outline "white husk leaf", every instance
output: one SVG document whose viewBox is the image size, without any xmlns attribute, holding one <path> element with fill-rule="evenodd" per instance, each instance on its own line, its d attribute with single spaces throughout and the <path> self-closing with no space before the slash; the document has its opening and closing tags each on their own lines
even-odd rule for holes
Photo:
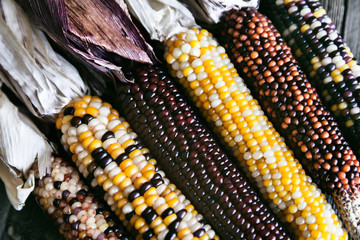
<svg viewBox="0 0 360 240">
<path fill-rule="evenodd" d="M 179 0 L 185 3 L 189 6 L 192 12 L 196 17 L 196 18 L 200 20 L 211 24 L 219 22 L 221 17 L 223 13 L 228 11 L 232 9 L 239 9 L 243 8 L 248 7 L 258 8 L 259 4 L 259 0 Z"/>
<path fill-rule="evenodd" d="M 184 6 L 176 0 L 125 0 L 132 15 L 136 17 L 143 25 L 149 33 L 151 38 L 162 42 L 181 32 L 187 31 L 189 28 L 198 27 L 196 23 L 194 18 L 189 10 Z"/>
<path fill-rule="evenodd" d="M 0 79 L 17 94 L 32 112 L 39 117 L 50 117 L 53 121 L 55 114 L 59 113 L 61 109 L 73 99 L 86 93 L 86 87 L 77 70 L 68 62 L 54 51 L 47 40 L 43 32 L 38 29 L 28 18 L 21 8 L 17 4 L 14 0 L 0 0 L 0 10 L 2 10 L 3 18 L 0 17 Z"/>
<path fill-rule="evenodd" d="M 37 162 L 40 177 L 44 176 L 51 163 L 51 157 L 52 149 L 50 145 L 34 124 L 24 115 L 19 112 L 16 106 L 11 103 L 4 93 L 0 90 L 0 177 L 5 184 L 7 194 L 11 203 L 15 209 L 20 210 L 24 205 L 25 201 L 34 188 L 35 183 L 34 178 L 34 172 L 30 170 L 36 160 Z M 24 184 L 23 179 L 27 179 Z"/>
</svg>

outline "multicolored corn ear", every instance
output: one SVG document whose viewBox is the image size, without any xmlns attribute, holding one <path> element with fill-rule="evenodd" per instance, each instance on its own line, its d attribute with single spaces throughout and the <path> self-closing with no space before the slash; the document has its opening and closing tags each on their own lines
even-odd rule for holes
<svg viewBox="0 0 360 240">
<path fill-rule="evenodd" d="M 132 238 L 122 230 L 122 227 L 117 224 L 112 218 L 110 213 L 94 196 L 86 185 L 80 180 L 80 176 L 78 172 L 66 162 L 60 158 L 53 158 L 50 173 L 45 177 L 41 179 L 37 179 L 37 183 L 35 188 L 34 193 L 38 202 L 44 210 L 53 220 L 59 227 L 59 229 L 66 239 L 101 240 L 128 240 Z"/>
<path fill-rule="evenodd" d="M 359 237 L 359 194 L 360 173 L 359 162 L 340 131 L 337 123 L 329 111 L 327 111 L 317 93 L 299 67 L 289 48 L 269 19 L 253 8 L 240 11 L 232 11 L 225 15 L 221 23 L 222 30 L 221 37 L 232 59 L 257 98 L 273 123 L 294 151 L 303 166 L 320 188 L 333 196 L 342 218 L 353 237 Z M 332 237 L 323 234 L 315 236 L 327 239 Z"/>
<path fill-rule="evenodd" d="M 319 1 L 266 1 L 264 4 L 264 9 L 291 48 L 294 56 L 298 59 L 299 63 L 313 85 L 317 90 L 324 103 L 333 114 L 343 132 L 345 137 L 357 155 L 360 156 L 360 88 L 359 84 L 360 68 L 349 48 L 344 42 L 334 25 Z"/>
<path fill-rule="evenodd" d="M 194 108 L 187 102 L 185 97 L 174 83 L 174 81 L 164 69 L 158 65 L 150 66 L 143 65 L 132 68 L 136 70 L 126 73 L 127 78 L 135 83 L 118 86 L 120 108 L 141 139 L 145 142 L 158 161 L 158 165 L 166 172 L 172 182 L 176 184 L 214 228 L 222 239 L 291 239 L 287 233 L 251 186 L 243 173 L 239 171 L 229 158 L 221 149 L 209 131 L 200 120 Z"/>
<path fill-rule="evenodd" d="M 360 68 L 349 49 L 336 29 L 334 25 L 319 1 L 304 1 L 300 2 L 286 1 L 280 1 L 274 2 L 270 1 L 265 4 L 264 9 L 279 30 L 286 41 L 292 48 L 293 53 L 309 78 L 309 81 L 315 86 L 327 107 L 332 112 L 339 124 L 346 138 L 357 156 L 360 156 L 359 139 L 359 126 L 360 112 L 358 104 L 360 99 L 359 96 L 359 84 Z M 359 217 L 351 220 L 349 224 L 355 224 L 359 225 Z M 353 235 L 360 234 L 358 228 Z"/>
<path fill-rule="evenodd" d="M 158 169 L 156 160 L 151 157 L 148 149 L 143 147 L 137 140 L 137 136 L 131 129 L 128 124 L 110 104 L 104 102 L 98 97 L 85 96 L 69 103 L 60 114 L 57 122 L 57 127 L 63 134 L 61 140 L 67 150 L 71 151 L 73 160 L 84 177 L 100 192 L 105 192 L 104 197 L 111 208 L 127 228 L 138 231 L 136 239 L 180 239 L 184 240 L 197 239 L 201 240 L 218 239 L 215 233 L 209 225 L 204 223 L 203 216 L 196 211 L 190 201 L 166 178 L 164 173 Z"/>
<path fill-rule="evenodd" d="M 251 95 L 243 80 L 239 75 L 224 50 L 207 30 L 190 29 L 173 37 L 166 42 L 165 58 L 172 70 L 172 75 L 177 76 L 180 82 L 206 118 L 212 125 L 215 131 L 232 151 L 239 164 L 257 184 L 264 196 L 269 199 L 282 220 L 290 223 L 294 232 L 298 239 L 318 238 L 329 239 L 347 239 L 348 236 L 330 205 L 326 202 L 325 197 L 316 186 L 311 183 L 311 179 L 306 175 L 300 164 L 295 158 L 273 126 L 267 119 L 257 102 Z"/>
</svg>

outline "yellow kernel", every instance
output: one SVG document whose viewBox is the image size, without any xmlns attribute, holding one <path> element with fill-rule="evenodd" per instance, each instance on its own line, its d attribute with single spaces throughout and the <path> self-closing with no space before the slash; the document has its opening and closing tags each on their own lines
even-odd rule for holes
<svg viewBox="0 0 360 240">
<path fill-rule="evenodd" d="M 176 206 L 176 205 L 180 203 L 179 199 L 175 198 L 174 198 L 170 200 L 166 203 L 170 206 L 168 207 L 172 207 L 172 208 Z"/>
<path fill-rule="evenodd" d="M 101 174 L 97 179 L 97 181 L 100 186 L 102 186 L 102 184 L 107 180 L 107 176 L 104 172 L 104 174 Z"/>
<path fill-rule="evenodd" d="M 123 172 L 124 170 L 125 172 L 125 169 L 132 165 L 133 165 L 133 161 L 132 160 L 128 158 L 129 159 L 126 159 L 122 162 L 121 162 L 119 166 Z"/>
<path fill-rule="evenodd" d="M 77 142 L 73 144 L 70 146 L 70 150 L 72 154 L 73 153 L 75 152 L 75 148 L 78 146 L 79 142 Z"/>
<path fill-rule="evenodd" d="M 169 64 L 171 64 L 176 61 L 175 57 L 171 54 L 168 54 L 166 57 L 166 62 Z"/>
<path fill-rule="evenodd" d="M 82 163 L 86 168 L 92 161 L 93 163 L 93 157 L 92 159 L 91 155 L 87 155 L 83 160 Z"/>
<path fill-rule="evenodd" d="M 289 209 L 288 209 L 291 214 L 295 214 L 297 211 L 298 210 L 296 205 L 294 204 L 290 206 Z"/>
<path fill-rule="evenodd" d="M 75 102 L 74 106 L 76 109 L 81 108 L 86 108 L 88 106 L 87 102 L 81 100 L 76 102 Z"/>
<path fill-rule="evenodd" d="M 88 149 L 88 147 L 92 142 L 93 141 L 96 139 L 92 136 L 88 136 L 90 137 L 85 138 L 82 143 L 83 147 L 86 149 Z"/>
<path fill-rule="evenodd" d="M 154 232 L 157 236 L 158 235 L 166 229 L 166 225 L 162 223 L 160 224 L 154 228 Z"/>
<path fill-rule="evenodd" d="M 114 143 L 110 145 L 109 145 L 107 149 L 106 149 L 109 154 L 111 155 L 113 152 L 114 151 L 122 147 L 121 146 L 119 143 Z"/>
<path fill-rule="evenodd" d="M 62 123 L 62 119 L 60 118 L 59 117 L 56 121 L 56 127 L 57 129 L 61 129 L 61 128 L 63 124 Z"/>
<path fill-rule="evenodd" d="M 101 147 L 102 145 L 102 141 L 97 139 L 94 140 L 90 143 L 88 148 L 90 153 L 94 150 Z"/>
<path fill-rule="evenodd" d="M 147 182 L 147 179 L 145 177 L 141 176 L 142 177 L 137 178 L 134 183 L 135 188 L 138 189 L 146 182 Z"/>
<path fill-rule="evenodd" d="M 349 69 L 349 65 L 347 64 L 345 64 L 339 68 L 339 71 L 342 72 L 347 69 Z"/>
<path fill-rule="evenodd" d="M 86 114 L 92 115 L 93 117 L 97 117 L 99 114 L 99 110 L 97 108 L 93 107 L 88 107 L 86 110 Z"/>
<path fill-rule="evenodd" d="M 146 199 L 146 204 L 149 206 L 154 206 L 152 205 L 156 202 L 155 201 L 160 197 L 156 195 L 153 195 L 147 198 Z"/>
<path fill-rule="evenodd" d="M 92 132 L 90 131 L 86 131 L 82 133 L 81 133 L 79 137 L 78 138 L 80 142 L 82 142 L 87 138 L 91 136 L 92 136 Z"/>
<path fill-rule="evenodd" d="M 310 26 L 308 24 L 304 24 L 306 25 L 303 25 L 300 29 L 302 33 L 306 32 L 309 28 L 310 30 Z"/>
<path fill-rule="evenodd" d="M 138 218 L 135 222 L 134 226 L 136 230 L 137 229 L 138 230 L 146 224 L 145 220 L 142 218 Z"/>
<path fill-rule="evenodd" d="M 126 149 L 128 147 L 132 145 L 135 145 L 135 141 L 132 139 L 130 139 L 128 140 L 123 143 L 122 142 L 122 146 L 121 144 L 122 148 Z"/>
<path fill-rule="evenodd" d="M 342 79 L 344 79 L 342 75 L 337 75 L 333 78 L 335 83 L 339 83 L 340 82 L 344 80 Z"/>
<path fill-rule="evenodd" d="M 168 226 L 174 221 L 178 218 L 177 217 L 175 213 L 172 214 L 168 216 L 164 219 L 164 223 Z"/>
<path fill-rule="evenodd" d="M 125 173 L 127 177 L 131 178 L 131 177 L 137 173 L 138 173 L 138 169 L 136 165 L 134 164 L 135 165 L 131 165 L 124 170 Z"/>
<path fill-rule="evenodd" d="M 179 57 L 179 62 L 187 62 L 189 59 L 189 55 L 185 53 L 182 53 Z"/>
<path fill-rule="evenodd" d="M 139 205 L 135 208 L 135 213 L 140 216 L 144 210 L 148 207 L 146 203 L 143 203 Z"/>
<path fill-rule="evenodd" d="M 119 185 L 126 177 L 125 173 L 121 172 L 120 173 L 116 175 L 113 179 L 113 183 L 116 185 Z"/>
<path fill-rule="evenodd" d="M 81 117 L 82 117 L 86 114 L 86 110 L 83 108 L 78 108 L 80 109 L 76 109 L 74 113 L 74 116 Z"/>
<path fill-rule="evenodd" d="M 181 239 L 185 237 L 190 234 L 191 234 L 191 232 L 190 228 L 186 228 L 182 229 L 181 231 L 179 231 L 177 236 Z"/>
<path fill-rule="evenodd" d="M 186 67 L 183 71 L 183 75 L 186 77 L 187 77 L 192 73 L 194 72 L 193 68 L 190 66 Z"/>
<path fill-rule="evenodd" d="M 121 182 L 120 182 L 119 186 L 118 184 L 119 189 L 123 191 L 124 189 L 132 184 L 132 182 L 130 178 L 126 178 Z"/>
<path fill-rule="evenodd" d="M 103 184 L 103 188 L 106 192 L 107 191 L 110 189 L 111 186 L 112 188 L 113 184 L 111 180 L 112 179 L 107 179 Z"/>
<path fill-rule="evenodd" d="M 91 99 L 91 96 L 90 95 L 86 95 L 82 97 L 82 99 L 86 104 L 90 103 Z"/>
<path fill-rule="evenodd" d="M 120 147 L 118 148 L 113 150 L 111 153 L 109 152 L 113 159 L 115 159 L 120 155 L 126 151 L 122 148 Z"/>
</svg>

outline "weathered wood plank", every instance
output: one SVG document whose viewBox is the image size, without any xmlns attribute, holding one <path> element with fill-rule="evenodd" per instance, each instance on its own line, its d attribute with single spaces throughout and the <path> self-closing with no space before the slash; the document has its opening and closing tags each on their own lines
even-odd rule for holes
<svg viewBox="0 0 360 240">
<path fill-rule="evenodd" d="M 360 57 L 360 27 L 359 29 L 360 23 L 360 1 L 356 0 L 348 0 L 345 14 L 346 18 L 345 17 L 343 36 L 345 40 L 345 41 L 349 46 L 355 57 L 359 59 Z"/>
<path fill-rule="evenodd" d="M 328 15 L 332 20 L 335 24 L 336 27 L 339 32 L 342 33 L 343 29 L 343 24 L 345 9 L 345 4 L 346 0 L 320 0 L 320 1 L 326 10 Z"/>
</svg>

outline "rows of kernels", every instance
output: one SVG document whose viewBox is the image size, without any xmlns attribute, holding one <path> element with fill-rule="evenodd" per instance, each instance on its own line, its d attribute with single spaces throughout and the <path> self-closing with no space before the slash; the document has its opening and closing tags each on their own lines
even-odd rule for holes
<svg viewBox="0 0 360 240">
<path fill-rule="evenodd" d="M 220 133 L 229 146 L 236 149 L 235 155 L 239 161 L 246 164 L 251 175 L 257 182 L 263 193 L 270 198 L 279 211 L 281 217 L 292 224 L 295 234 L 301 239 L 321 236 L 327 238 L 327 236 L 334 238 L 346 239 L 347 235 L 341 227 L 332 209 L 318 189 L 311 183 L 299 164 L 287 149 L 285 144 L 269 123 L 257 103 L 243 84 L 236 71 L 233 67 L 223 49 L 206 30 L 194 29 L 182 34 L 181 39 L 175 39 L 167 41 L 166 59 L 172 68 L 175 76 L 180 77 L 180 81 L 194 99 L 201 101 L 196 103 L 208 120 L 215 125 L 215 130 Z M 182 53 L 182 46 L 192 41 L 199 41 L 201 55 L 190 55 L 188 64 L 180 64 Z M 204 67 L 198 74 L 194 69 L 201 63 Z M 174 43 L 183 41 L 178 48 Z"/>
<path fill-rule="evenodd" d="M 173 82 L 159 66 L 143 66 L 136 71 L 126 75 L 136 84 L 119 86 L 119 101 L 126 118 L 130 121 L 139 134 L 148 144 L 161 166 L 178 186 L 184 190 L 199 211 L 201 211 L 222 238 L 248 238 L 253 239 L 259 236 L 265 239 L 271 238 L 283 239 L 286 235 L 275 219 L 261 202 L 242 175 L 217 144 L 207 129 L 201 123 L 191 106 L 185 101 L 185 97 L 181 94 Z M 239 201 L 244 202 L 238 205 Z"/>
<path fill-rule="evenodd" d="M 255 10 L 235 11 L 228 14 L 223 20 L 224 28 L 222 35 L 227 47 L 238 67 L 247 78 L 249 85 L 253 87 L 255 93 L 261 101 L 263 107 L 280 131 L 287 139 L 304 166 L 325 191 L 340 193 L 344 190 L 350 190 L 354 186 L 358 163 L 350 148 L 341 135 L 336 123 L 329 112 L 325 110 L 315 90 L 300 71 L 289 49 L 269 20 Z M 353 177 L 347 177 L 347 171 Z"/>
<path fill-rule="evenodd" d="M 51 167 L 51 172 L 45 178 L 38 180 L 34 192 L 39 203 L 49 216 L 51 216 L 60 228 L 60 232 L 64 235 L 66 239 L 78 239 L 91 240 L 89 239 L 103 240 L 130 239 L 111 218 L 109 212 L 99 203 L 92 193 L 90 193 L 88 187 L 80 180 L 79 173 L 60 158 L 54 158 Z"/>
<path fill-rule="evenodd" d="M 140 236 L 146 239 L 154 238 L 165 239 L 173 239 L 177 237 L 181 239 L 191 239 L 195 237 L 202 239 L 210 239 L 216 237 L 213 230 L 209 229 L 205 232 L 202 226 L 194 231 L 190 230 L 190 224 L 198 223 L 197 213 L 191 204 L 184 204 L 189 201 L 184 198 L 180 199 L 167 187 L 168 183 L 164 181 L 157 168 L 155 160 L 149 158 L 148 151 L 134 141 L 134 133 L 130 133 L 129 124 L 118 117 L 118 113 L 108 104 L 95 97 L 86 96 L 82 99 L 74 102 L 65 109 L 63 116 L 59 118 L 58 124 L 64 135 L 62 141 L 67 144 L 71 152 L 82 162 L 84 173 L 88 172 L 103 189 L 110 194 L 110 188 L 118 208 L 115 212 L 123 221 L 128 216 L 130 225 L 138 231 Z"/>
<path fill-rule="evenodd" d="M 308 76 L 310 81 L 319 92 L 324 102 L 333 113 L 353 149 L 360 155 L 360 148 L 358 143 L 360 140 L 360 87 L 358 78 L 360 74 L 360 67 L 353 58 L 353 55 L 345 44 L 332 23 L 330 19 L 318 1 L 308 2 L 304 1 L 300 2 L 291 1 L 285 4 L 284 1 L 278 1 L 267 11 L 274 14 L 274 22 L 281 32 L 292 49 L 300 64 Z"/>
</svg>

